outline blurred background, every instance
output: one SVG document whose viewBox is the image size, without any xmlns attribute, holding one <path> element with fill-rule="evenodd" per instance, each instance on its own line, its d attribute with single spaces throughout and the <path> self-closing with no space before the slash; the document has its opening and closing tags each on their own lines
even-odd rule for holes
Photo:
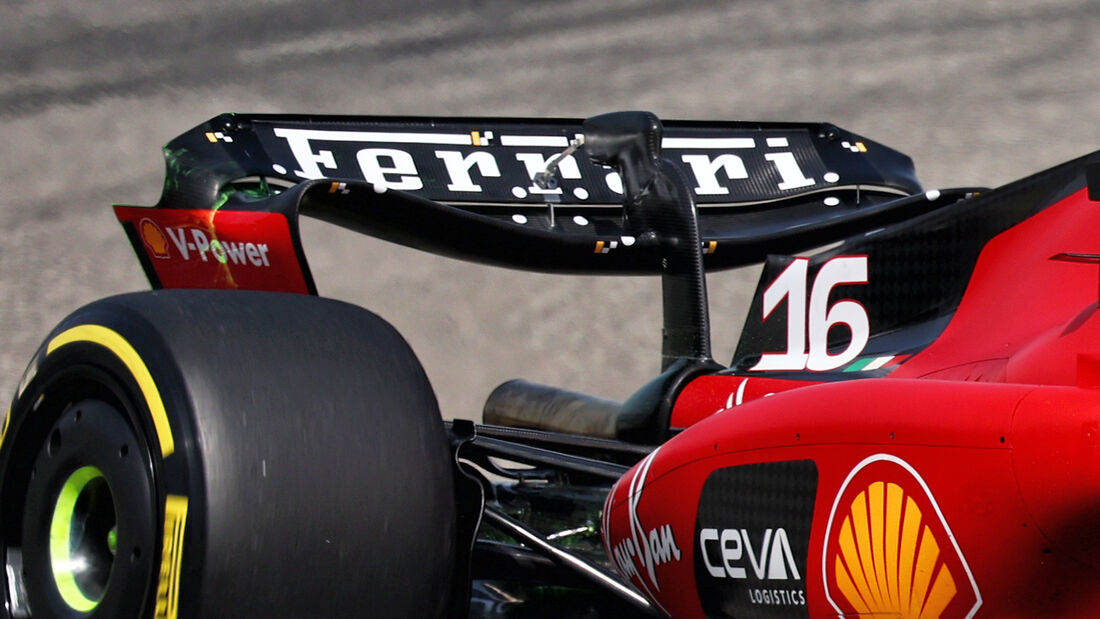
<svg viewBox="0 0 1100 619">
<path fill-rule="evenodd" d="M 737 2 L 679 0 L 401 1 L 132 2 L 128 0 L 3 0 L 0 8 L 0 389 L 6 399 L 41 339 L 66 313 L 95 298 L 148 286 L 109 205 L 116 203 L 148 205 L 157 201 L 163 174 L 160 145 L 221 111 L 252 112 L 583 117 L 620 109 L 648 109 L 665 118 L 828 121 L 912 155 L 925 188 L 961 185 L 998 185 L 1100 147 L 1100 3 L 1083 0 L 874 2 L 867 0 Z M 659 281 L 639 278 L 581 278 L 511 272 L 437 258 L 306 220 L 305 248 L 321 293 L 368 307 L 394 323 L 420 355 L 447 417 L 479 418 L 485 395 L 503 380 L 518 376 L 622 400 L 658 370 L 660 341 Z M 710 276 L 715 356 L 728 364 L 755 284 L 751 269 Z"/>
</svg>

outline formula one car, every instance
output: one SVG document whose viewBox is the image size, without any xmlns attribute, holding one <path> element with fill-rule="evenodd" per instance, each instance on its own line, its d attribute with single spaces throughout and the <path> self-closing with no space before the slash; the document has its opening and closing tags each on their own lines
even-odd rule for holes
<svg viewBox="0 0 1100 619">
<path fill-rule="evenodd" d="M 167 178 L 157 206 L 114 208 L 154 290 L 102 299 L 74 312 L 48 335 L 20 383 L 0 436 L 0 544 L 5 565 L 2 617 L 210 618 L 215 617 L 846 617 L 1066 616 L 1100 604 L 1100 319 L 1099 315 L 1100 156 L 1078 159 L 998 189 L 921 190 L 908 156 L 829 124 L 661 121 L 647 112 L 620 112 L 578 120 L 222 115 L 167 144 Z M 317 296 L 297 230 L 299 213 L 444 256 L 514 268 L 563 273 L 660 276 L 664 314 L 661 372 L 621 403 L 517 379 L 489 393 L 480 423 L 441 420 L 430 384 L 409 346 L 391 326 L 369 311 Z M 763 272 L 735 356 L 727 367 L 711 358 L 705 273 L 763 262 Z"/>
</svg>

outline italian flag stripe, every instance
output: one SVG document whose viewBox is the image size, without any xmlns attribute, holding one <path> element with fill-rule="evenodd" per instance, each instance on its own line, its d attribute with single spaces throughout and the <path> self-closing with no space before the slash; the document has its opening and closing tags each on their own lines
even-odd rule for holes
<svg viewBox="0 0 1100 619">
<path fill-rule="evenodd" d="M 866 358 L 858 360 L 843 370 L 845 372 L 856 372 L 865 370 L 868 366 L 874 363 L 878 359 L 872 358 Z"/>
<path fill-rule="evenodd" d="M 899 358 L 895 356 L 871 357 L 858 360 L 843 370 L 845 372 L 849 372 L 870 371 L 893 365 L 905 357 Z"/>
</svg>

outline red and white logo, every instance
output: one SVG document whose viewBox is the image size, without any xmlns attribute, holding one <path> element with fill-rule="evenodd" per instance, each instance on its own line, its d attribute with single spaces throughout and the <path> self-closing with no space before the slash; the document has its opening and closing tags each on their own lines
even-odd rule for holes
<svg viewBox="0 0 1100 619">
<path fill-rule="evenodd" d="M 607 542 L 607 551 L 620 574 L 631 582 L 660 608 L 656 593 L 661 590 L 657 568 L 662 565 L 681 561 L 682 552 L 677 543 L 671 525 L 667 523 L 643 523 L 639 511 L 647 476 L 660 447 L 652 452 L 637 465 L 632 472 L 618 481 L 609 495 L 605 511 L 604 529 Z M 610 536 L 611 502 L 620 495 L 620 488 L 623 483 L 628 484 L 626 495 L 627 535 Z"/>
<path fill-rule="evenodd" d="M 309 293 L 304 264 L 300 263 L 286 218 L 279 213 L 221 210 L 156 209 L 133 207 L 116 207 L 116 214 L 121 222 L 134 225 L 147 255 L 152 258 L 151 266 L 160 285 L 167 288 L 221 288 Z"/>
</svg>

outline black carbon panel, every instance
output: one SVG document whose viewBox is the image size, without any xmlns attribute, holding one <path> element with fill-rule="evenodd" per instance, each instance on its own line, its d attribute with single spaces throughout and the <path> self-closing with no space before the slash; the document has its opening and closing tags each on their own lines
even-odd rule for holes
<svg viewBox="0 0 1100 619">
<path fill-rule="evenodd" d="M 1084 165 L 1093 154 L 916 218 L 849 239 L 838 247 L 810 258 L 808 281 L 812 283 L 824 263 L 837 256 L 868 255 L 868 284 L 836 286 L 829 295 L 829 305 L 841 299 L 854 299 L 863 305 L 868 314 L 871 337 L 864 354 L 880 351 L 912 354 L 927 346 L 940 334 L 963 297 L 980 253 L 991 239 L 1085 186 Z M 735 370 L 748 370 L 763 353 L 786 350 L 786 301 L 772 312 L 767 321 L 762 320 L 763 292 L 794 258 L 790 256 L 768 256 L 732 365 Z M 850 332 L 843 327 L 830 330 L 829 348 L 842 347 L 850 340 Z M 819 379 L 868 377 L 868 374 L 832 372 L 814 375 Z M 889 346 L 882 345 L 888 337 Z"/>
<path fill-rule="evenodd" d="M 811 528 L 818 477 L 816 465 L 810 460 L 732 466 L 713 471 L 704 483 L 696 520 L 694 547 L 696 587 L 705 613 L 710 617 L 774 618 L 808 616 L 805 584 Z"/>
</svg>

